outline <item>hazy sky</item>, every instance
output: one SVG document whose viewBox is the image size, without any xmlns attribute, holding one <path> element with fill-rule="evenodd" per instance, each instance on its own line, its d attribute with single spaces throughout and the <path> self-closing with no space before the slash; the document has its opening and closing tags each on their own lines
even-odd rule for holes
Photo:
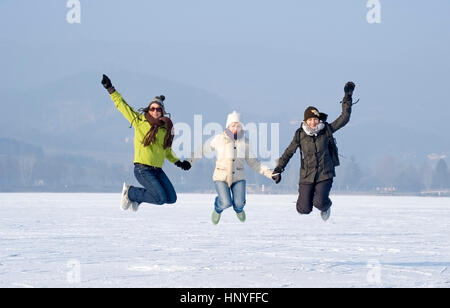
<svg viewBox="0 0 450 308">
<path fill-rule="evenodd" d="M 369 24 L 365 18 L 369 9 L 365 0 L 329 1 L 263 1 L 259 0 L 241 1 L 234 0 L 220 1 L 155 1 L 81 0 L 81 24 L 68 24 L 66 20 L 67 9 L 65 0 L 1 0 L 0 39 L 17 42 L 36 47 L 43 46 L 51 49 L 52 45 L 71 44 L 85 49 L 106 42 L 113 43 L 101 51 L 115 57 L 114 45 L 121 49 L 130 46 L 126 58 L 117 57 L 110 65 L 120 68 L 144 72 L 194 85 L 214 92 L 228 100 L 240 95 L 239 102 L 253 100 L 265 102 L 309 98 L 308 86 L 317 91 L 317 83 L 323 83 L 323 91 L 333 91 L 329 97 L 340 95 L 343 82 L 354 78 L 363 88 L 371 83 L 367 90 L 377 91 L 383 88 L 380 81 L 395 74 L 398 86 L 406 87 L 408 78 L 415 79 L 414 73 L 433 74 L 433 82 L 447 84 L 450 52 L 450 1 L 444 0 L 425 1 L 381 0 L 381 24 Z M 91 58 L 87 51 L 74 67 L 67 70 L 67 74 L 107 65 L 97 52 Z M 61 75 L 60 64 L 41 73 L 44 81 L 52 71 Z"/>
<path fill-rule="evenodd" d="M 356 121 L 377 121 L 394 117 L 393 121 L 409 121 L 409 125 L 415 125 L 430 108 L 440 124 L 448 116 L 450 56 L 450 0 L 421 1 L 415 0 L 381 0 L 381 24 L 368 24 L 366 17 L 368 10 L 366 0 L 270 1 L 253 0 L 241 1 L 234 0 L 220 1 L 195 0 L 185 1 L 155 1 L 81 0 L 81 24 L 69 24 L 66 20 L 67 0 L 0 0 L 0 41 L 3 45 L 0 65 L 4 68 L 0 88 L 18 88 L 29 85 L 36 85 L 85 71 L 104 72 L 119 70 L 140 72 L 179 82 L 207 90 L 228 102 L 231 108 L 263 116 L 289 114 L 301 114 L 307 105 L 315 105 L 334 116 L 340 112 L 337 102 L 341 97 L 344 83 L 351 79 L 358 84 L 356 95 L 363 98 Z"/>
</svg>

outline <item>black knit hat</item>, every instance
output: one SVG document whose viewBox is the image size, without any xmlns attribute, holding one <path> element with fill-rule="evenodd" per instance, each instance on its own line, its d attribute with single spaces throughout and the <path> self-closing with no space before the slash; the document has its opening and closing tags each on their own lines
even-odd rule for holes
<svg viewBox="0 0 450 308">
<path fill-rule="evenodd" d="M 310 106 L 305 110 L 304 115 L 304 121 L 311 118 L 315 118 L 319 119 L 320 118 L 320 114 L 317 108 L 313 107 L 314 106 Z"/>
<path fill-rule="evenodd" d="M 325 122 L 327 120 L 328 116 L 328 115 L 324 113 L 320 113 L 317 108 L 313 107 L 314 106 L 310 106 L 305 110 L 304 115 L 304 121 L 305 121 L 310 118 L 316 118 L 320 120 Z"/>
</svg>

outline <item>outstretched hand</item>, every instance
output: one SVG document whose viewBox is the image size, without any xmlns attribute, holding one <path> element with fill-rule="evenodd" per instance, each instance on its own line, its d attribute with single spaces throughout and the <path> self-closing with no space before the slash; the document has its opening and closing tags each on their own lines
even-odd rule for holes
<svg viewBox="0 0 450 308">
<path fill-rule="evenodd" d="M 103 77 L 101 82 L 102 84 L 105 88 L 106 89 L 108 89 L 112 87 L 112 85 L 111 81 L 107 75 L 103 74 Z"/>
<path fill-rule="evenodd" d="M 191 169 L 191 164 L 187 161 L 178 161 L 174 164 L 178 167 L 186 171 Z"/>
<path fill-rule="evenodd" d="M 345 95 L 348 96 L 352 96 L 353 94 L 353 92 L 356 86 L 355 83 L 350 81 L 351 82 L 347 82 L 344 88 Z"/>
<path fill-rule="evenodd" d="M 279 184 L 281 180 L 281 174 L 279 173 L 275 174 L 272 174 L 272 178 L 275 182 L 275 184 Z"/>
<path fill-rule="evenodd" d="M 278 167 L 276 167 L 273 172 L 272 175 L 272 179 L 276 182 L 274 183 L 279 184 L 281 180 L 281 176 L 282 170 Z"/>
</svg>

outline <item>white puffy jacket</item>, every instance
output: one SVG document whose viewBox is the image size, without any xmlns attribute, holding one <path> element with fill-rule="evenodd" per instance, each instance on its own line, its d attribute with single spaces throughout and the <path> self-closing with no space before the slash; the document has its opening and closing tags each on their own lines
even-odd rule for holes
<svg viewBox="0 0 450 308">
<path fill-rule="evenodd" d="M 213 176 L 213 181 L 225 181 L 230 187 L 234 183 L 246 179 L 244 167 L 244 160 L 254 170 L 270 179 L 272 175 L 273 171 L 261 163 L 251 151 L 248 139 L 243 136 L 235 140 L 229 137 L 226 132 L 215 136 L 207 142 L 206 142 L 202 149 L 196 151 L 192 158 L 187 160 L 192 164 L 198 159 L 215 150 L 217 154 L 216 165 Z"/>
</svg>

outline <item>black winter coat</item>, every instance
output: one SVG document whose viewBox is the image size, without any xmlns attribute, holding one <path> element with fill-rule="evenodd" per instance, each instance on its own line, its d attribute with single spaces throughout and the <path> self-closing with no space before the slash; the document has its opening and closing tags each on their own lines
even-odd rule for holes
<svg viewBox="0 0 450 308">
<path fill-rule="evenodd" d="M 317 136 L 310 136 L 305 133 L 301 127 L 296 132 L 292 141 L 284 153 L 279 159 L 277 168 L 278 167 L 282 172 L 298 148 L 300 148 L 301 155 L 300 183 L 308 184 L 320 182 L 335 177 L 335 166 L 329 148 L 330 140 L 327 132 L 327 128 L 322 129 Z M 325 123 L 325 125 L 330 125 L 331 131 L 333 133 L 346 125 L 350 119 L 352 105 L 351 101 L 344 101 L 342 104 L 342 114 L 333 122 L 331 124 Z"/>
</svg>

